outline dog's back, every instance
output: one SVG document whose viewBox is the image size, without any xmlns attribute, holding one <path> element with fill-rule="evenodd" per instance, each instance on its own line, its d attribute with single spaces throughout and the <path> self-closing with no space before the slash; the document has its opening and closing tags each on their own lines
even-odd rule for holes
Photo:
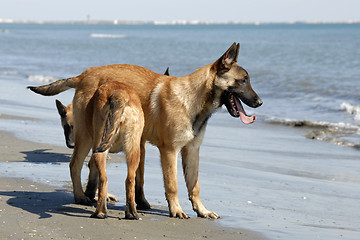
<svg viewBox="0 0 360 240">
<path fill-rule="evenodd" d="M 68 106 L 63 105 L 59 100 L 56 100 L 56 105 L 60 118 L 63 130 L 64 130 L 64 135 L 66 144 L 68 148 L 74 148 L 74 129 L 73 110 L 73 106 L 71 102 Z M 90 71 L 97 69 L 99 67 L 93 67 L 84 72 L 86 74 Z M 164 73 L 164 75 L 169 76 L 170 76 L 169 70 L 169 66 Z"/>
<path fill-rule="evenodd" d="M 93 103 L 92 115 L 93 142 L 93 152 L 103 152 L 110 148 L 110 152 L 128 151 L 134 144 L 135 146 L 139 143 L 134 143 L 132 142 L 141 137 L 144 123 L 144 116 L 141 105 L 141 102 L 137 93 L 134 89 L 125 84 L 118 82 L 107 82 L 100 86 L 95 93 Z"/>
</svg>

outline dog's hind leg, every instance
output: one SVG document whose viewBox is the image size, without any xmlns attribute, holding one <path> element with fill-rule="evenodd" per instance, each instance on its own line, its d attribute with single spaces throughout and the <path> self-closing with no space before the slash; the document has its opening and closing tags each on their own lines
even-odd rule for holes
<svg viewBox="0 0 360 240">
<path fill-rule="evenodd" d="M 201 201 L 199 196 L 200 190 L 198 173 L 199 165 L 199 151 L 200 145 L 195 144 L 191 141 L 187 146 L 183 147 L 182 152 L 181 150 L 182 156 L 182 162 L 184 175 L 188 191 L 189 199 L 192 202 L 193 210 L 197 213 L 198 217 L 216 219 L 220 217 L 214 212 L 208 211 L 204 206 Z"/>
<path fill-rule="evenodd" d="M 96 166 L 97 169 L 99 173 L 98 199 L 97 206 L 95 213 L 90 216 L 93 218 L 98 218 L 103 219 L 107 217 L 107 195 L 108 183 L 106 173 L 106 158 L 108 151 L 104 151 L 106 152 L 93 153 L 91 159 Z"/>
<path fill-rule="evenodd" d="M 135 194 L 135 200 L 137 205 L 137 209 L 140 210 L 144 210 L 149 209 L 151 208 L 151 204 L 146 200 L 143 187 L 144 185 L 144 174 L 145 154 L 145 150 L 146 142 L 142 141 L 140 145 L 140 161 L 139 166 L 136 173 L 136 177 Z"/>
<path fill-rule="evenodd" d="M 91 158 L 88 164 L 89 172 L 88 180 L 86 188 L 85 194 L 89 199 L 93 201 L 93 202 L 97 200 L 96 197 L 97 190 L 98 186 L 99 174 L 97 170 L 96 166 L 94 162 Z M 107 202 L 111 202 L 114 203 L 119 201 L 116 197 L 115 195 L 108 193 L 107 198 Z M 109 158 L 110 157 L 106 158 L 109 159 Z"/>
<path fill-rule="evenodd" d="M 139 147 L 129 147 L 133 149 L 129 151 L 128 150 L 126 154 L 128 171 L 126 181 L 126 201 L 125 218 L 128 219 L 139 219 L 136 208 L 135 201 L 135 181 L 136 171 L 139 165 L 140 154 L 140 150 Z M 139 146 L 139 144 L 136 145 Z"/>
<path fill-rule="evenodd" d="M 75 145 L 74 150 L 71 161 L 69 166 L 70 168 L 70 172 L 73 185 L 73 190 L 75 202 L 79 204 L 86 205 L 90 205 L 92 204 L 92 200 L 87 197 L 84 192 L 82 187 L 81 180 L 81 172 L 83 165 L 85 159 L 90 149 L 91 143 L 92 142 L 88 139 L 83 138 L 85 139 L 81 139 L 81 141 L 77 141 Z"/>
<path fill-rule="evenodd" d="M 161 155 L 161 162 L 165 189 L 165 193 L 166 199 L 168 203 L 170 214 L 171 217 L 184 218 L 189 218 L 183 211 L 179 203 L 178 197 L 177 174 L 177 159 L 178 151 L 174 149 L 170 149 L 165 147 L 163 148 L 159 148 Z"/>
</svg>

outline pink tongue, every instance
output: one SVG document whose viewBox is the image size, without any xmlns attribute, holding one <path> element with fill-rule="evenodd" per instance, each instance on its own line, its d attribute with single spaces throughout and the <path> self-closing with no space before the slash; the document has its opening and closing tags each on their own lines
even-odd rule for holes
<svg viewBox="0 0 360 240">
<path fill-rule="evenodd" d="M 241 121 L 245 124 L 250 124 L 254 122 L 255 122 L 256 118 L 256 116 L 248 116 L 245 112 L 245 110 L 244 110 L 242 105 L 236 97 L 234 97 L 235 99 L 235 103 L 237 107 L 237 108 L 239 111 Z"/>
<path fill-rule="evenodd" d="M 248 116 L 246 115 L 242 112 L 240 112 L 240 117 L 243 123 L 246 124 L 250 124 L 254 122 L 255 122 L 256 118 L 256 116 Z"/>
</svg>

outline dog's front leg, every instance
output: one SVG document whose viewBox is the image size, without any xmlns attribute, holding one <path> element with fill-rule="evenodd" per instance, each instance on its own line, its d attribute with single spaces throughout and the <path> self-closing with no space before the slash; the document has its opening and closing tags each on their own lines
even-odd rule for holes
<svg viewBox="0 0 360 240">
<path fill-rule="evenodd" d="M 188 191 L 189 199 L 192 202 L 193 210 L 197 213 L 198 217 L 216 219 L 220 217 L 214 212 L 208 211 L 204 206 L 201 201 L 199 196 L 200 190 L 198 173 L 199 165 L 199 151 L 200 145 L 195 144 L 192 142 L 184 147 L 181 152 L 182 154 L 182 162 L 184 175 Z"/>
<path fill-rule="evenodd" d="M 126 180 L 126 201 L 125 218 L 128 219 L 139 219 L 135 203 L 135 184 L 136 172 L 138 168 L 140 160 L 140 147 L 136 149 L 135 147 L 131 147 L 130 150 L 126 151 L 126 155 L 128 168 L 128 172 Z"/>
<path fill-rule="evenodd" d="M 165 193 L 166 199 L 168 203 L 170 214 L 171 217 L 184 218 L 190 218 L 183 212 L 178 199 L 177 174 L 177 160 L 178 150 L 171 148 L 163 147 L 159 148 L 161 156 L 161 163 L 162 167 L 164 184 L 165 188 Z"/>
<path fill-rule="evenodd" d="M 94 158 L 91 158 L 88 164 L 89 172 L 88 180 L 86 188 L 85 194 L 89 199 L 93 200 L 95 197 L 98 186 L 99 174 L 95 163 Z"/>
</svg>

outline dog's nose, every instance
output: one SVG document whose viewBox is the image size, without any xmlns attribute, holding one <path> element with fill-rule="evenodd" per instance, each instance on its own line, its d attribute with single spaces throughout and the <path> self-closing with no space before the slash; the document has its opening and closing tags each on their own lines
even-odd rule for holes
<svg viewBox="0 0 360 240">
<path fill-rule="evenodd" d="M 259 98 L 257 101 L 258 106 L 261 106 L 263 103 L 263 101 Z"/>
</svg>

